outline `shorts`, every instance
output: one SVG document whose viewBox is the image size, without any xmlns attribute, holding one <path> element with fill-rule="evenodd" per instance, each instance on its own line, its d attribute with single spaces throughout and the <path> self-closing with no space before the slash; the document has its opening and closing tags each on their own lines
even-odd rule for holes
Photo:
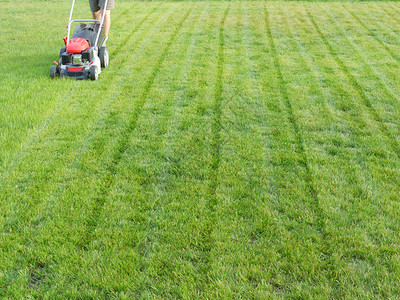
<svg viewBox="0 0 400 300">
<path fill-rule="evenodd" d="M 92 12 L 96 12 L 100 10 L 102 8 L 104 8 L 105 2 L 105 0 L 89 0 L 90 6 Z M 108 10 L 113 9 L 114 7 L 114 0 L 108 0 L 107 9 Z"/>
</svg>

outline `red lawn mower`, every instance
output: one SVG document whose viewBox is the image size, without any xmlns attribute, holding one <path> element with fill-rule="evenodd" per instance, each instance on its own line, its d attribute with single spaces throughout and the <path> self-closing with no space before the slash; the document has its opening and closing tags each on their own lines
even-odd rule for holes
<svg viewBox="0 0 400 300">
<path fill-rule="evenodd" d="M 65 47 L 62 47 L 60 51 L 59 62 L 54 61 L 55 65 L 51 66 L 50 77 L 54 78 L 58 76 L 62 78 L 66 77 L 78 79 L 86 79 L 97 80 L 102 68 L 106 68 L 109 63 L 109 54 L 106 45 L 106 38 L 104 32 L 105 9 L 102 9 L 101 16 L 101 20 L 83 19 L 78 19 L 72 20 L 72 16 L 75 4 L 75 0 L 73 0 L 68 25 L 68 35 L 64 39 Z M 73 23 L 80 23 L 76 27 L 70 41 L 70 28 Z M 109 0 L 105 0 L 105 6 L 106 8 Z"/>
</svg>

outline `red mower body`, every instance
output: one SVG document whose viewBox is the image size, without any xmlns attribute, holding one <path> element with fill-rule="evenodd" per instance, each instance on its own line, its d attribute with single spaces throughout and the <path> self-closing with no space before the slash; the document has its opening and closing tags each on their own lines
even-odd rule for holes
<svg viewBox="0 0 400 300">
<path fill-rule="evenodd" d="M 69 53 L 81 53 L 85 51 L 89 50 L 90 46 L 88 41 L 86 39 L 80 38 L 73 38 L 75 39 L 71 39 L 66 48 L 66 51 Z"/>
<path fill-rule="evenodd" d="M 55 65 L 51 67 L 50 76 L 52 78 L 58 77 L 63 78 L 88 79 L 97 80 L 102 68 L 108 67 L 109 61 L 109 57 L 104 30 L 102 28 L 102 21 L 96 20 L 70 20 L 69 25 L 73 22 L 81 22 L 86 21 L 90 23 L 81 23 L 77 25 L 73 34 L 70 40 L 69 39 L 70 32 L 68 32 L 68 37 L 64 38 L 65 47 L 62 47 L 60 51 L 59 62 L 55 61 Z"/>
</svg>

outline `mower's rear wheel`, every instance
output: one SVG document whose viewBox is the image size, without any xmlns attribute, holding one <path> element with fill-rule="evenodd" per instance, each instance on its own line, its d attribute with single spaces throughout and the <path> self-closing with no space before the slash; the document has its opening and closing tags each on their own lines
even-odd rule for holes
<svg viewBox="0 0 400 300">
<path fill-rule="evenodd" d="M 58 74 L 59 76 L 58 66 L 54 65 L 53 65 L 50 70 L 50 76 L 52 79 L 56 77 Z"/>
<path fill-rule="evenodd" d="M 96 80 L 98 79 L 98 75 L 97 68 L 96 66 L 91 66 L 89 70 L 89 78 L 92 80 Z"/>
<path fill-rule="evenodd" d="M 59 57 L 61 58 L 62 54 L 65 52 L 66 52 L 66 47 L 62 47 L 60 51 L 60 53 Z"/>
<path fill-rule="evenodd" d="M 108 48 L 105 46 L 100 49 L 99 57 L 101 62 L 101 67 L 106 68 L 109 64 L 109 55 Z"/>
</svg>

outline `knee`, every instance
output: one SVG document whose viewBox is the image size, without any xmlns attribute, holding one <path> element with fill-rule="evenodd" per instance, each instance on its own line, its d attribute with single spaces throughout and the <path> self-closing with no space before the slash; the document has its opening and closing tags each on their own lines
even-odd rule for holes
<svg viewBox="0 0 400 300">
<path fill-rule="evenodd" d="M 97 19 L 100 13 L 100 10 L 92 13 L 93 14 L 93 18 L 96 19 Z"/>
</svg>

